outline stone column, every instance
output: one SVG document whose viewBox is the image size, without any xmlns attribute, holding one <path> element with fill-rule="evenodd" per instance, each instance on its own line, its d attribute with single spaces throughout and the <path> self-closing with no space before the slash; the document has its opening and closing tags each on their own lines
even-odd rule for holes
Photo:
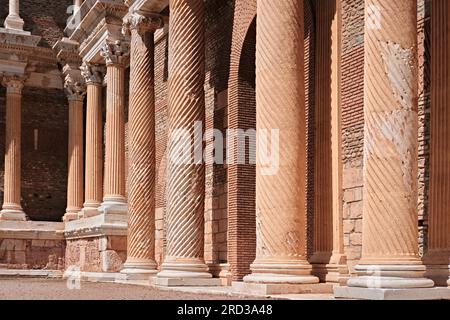
<svg viewBox="0 0 450 320">
<path fill-rule="evenodd" d="M 431 24 L 431 78 L 432 84 L 431 88 L 430 167 L 428 244 L 424 259 L 427 265 L 429 277 L 433 279 L 437 285 L 450 285 L 449 276 L 450 244 L 450 217 L 449 213 L 450 201 L 450 111 L 448 107 L 450 99 L 450 2 L 446 0 L 434 0 L 432 5 Z"/>
<path fill-rule="evenodd" d="M 78 216 L 83 207 L 83 183 L 84 185 L 83 176 L 83 151 L 84 147 L 83 140 L 83 103 L 86 90 L 84 83 L 75 79 L 70 76 L 66 76 L 65 88 L 69 103 L 69 107 L 68 158 L 68 176 L 67 199 L 67 206 L 66 213 L 64 217 L 64 221 L 69 221 L 78 219 Z"/>
<path fill-rule="evenodd" d="M 3 81 L 3 85 L 7 87 L 6 108 L 6 137 L 5 160 L 4 185 L 4 196 L 3 209 L 0 214 L 0 220 L 16 220 L 25 221 L 27 218 L 21 206 L 21 113 L 22 90 L 24 86 L 24 78 L 13 76 L 6 76 Z"/>
<path fill-rule="evenodd" d="M 128 197 L 129 210 L 128 215 L 128 238 L 127 259 L 122 272 L 134 278 L 147 278 L 151 275 L 157 273 L 157 265 L 155 261 L 155 173 L 156 169 L 155 146 L 155 98 L 154 75 L 154 32 L 163 25 L 163 19 L 157 15 L 143 15 L 135 13 L 130 16 L 124 28 L 131 33 L 130 64 L 130 92 L 129 115 L 129 173 L 128 182 L 129 186 Z"/>
<path fill-rule="evenodd" d="M 171 12 L 169 46 L 170 69 L 169 74 L 169 150 L 167 190 L 166 227 L 166 255 L 159 278 L 195 278 L 197 285 L 203 279 L 212 278 L 204 261 L 204 213 L 205 171 L 204 162 L 200 159 L 194 159 L 192 153 L 182 159 L 176 157 L 180 147 L 185 146 L 183 142 L 194 143 L 196 136 L 196 122 L 203 125 L 205 117 L 204 85 L 205 73 L 205 63 L 204 4 L 202 0 L 170 0 Z M 204 144 L 200 141 L 193 149 L 189 143 L 188 153 L 193 150 L 195 154 L 202 153 Z M 179 130 L 183 130 L 184 134 L 180 140 Z M 166 284 L 171 285 L 170 279 Z M 183 281 L 180 285 L 188 283 Z"/>
<path fill-rule="evenodd" d="M 103 131 L 102 110 L 103 98 L 102 100 L 103 78 L 106 70 L 104 66 L 98 65 L 94 65 L 87 63 L 83 63 L 81 70 L 87 86 L 86 128 L 85 184 L 85 199 L 83 211 L 83 217 L 89 217 L 98 214 L 98 209 L 101 204 L 103 197 Z"/>
<path fill-rule="evenodd" d="M 128 58 L 128 45 L 126 42 L 116 41 L 117 42 L 105 44 L 102 50 L 102 55 L 105 59 L 107 68 L 106 83 L 107 81 L 107 91 L 105 151 L 104 195 L 102 204 L 99 210 L 105 213 L 127 214 L 127 207 L 125 195 L 125 126 L 124 121 L 125 73 L 125 69 Z"/>
<path fill-rule="evenodd" d="M 245 283 L 282 284 L 306 284 L 317 283 L 319 279 L 311 275 L 311 266 L 306 259 L 307 237 L 306 231 L 307 197 L 307 141 L 304 72 L 304 5 L 303 0 L 287 0 L 281 1 L 259 0 L 257 12 L 256 87 L 257 129 L 258 139 L 257 152 L 258 156 L 256 182 L 257 248 L 256 259 L 251 266 L 252 274 L 244 278 Z M 264 164 L 262 155 L 267 152 L 262 144 L 264 133 L 268 133 L 268 148 L 279 161 Z M 279 150 L 277 150 L 277 142 L 273 137 L 279 134 Z"/>
<path fill-rule="evenodd" d="M 5 28 L 10 29 L 16 30 L 23 31 L 23 27 L 24 23 L 23 19 L 20 17 L 19 12 L 19 0 L 9 0 L 9 13 L 5 20 L 4 24 Z"/>
<path fill-rule="evenodd" d="M 417 174 L 418 168 L 418 100 L 417 25 L 417 1 L 413 0 L 366 0 L 365 72 L 365 128 L 364 173 L 363 236 L 362 258 L 356 269 L 359 276 L 348 281 L 349 287 L 384 288 L 424 288 L 433 286 L 433 282 L 423 277 L 425 270 L 418 255 Z"/>
</svg>

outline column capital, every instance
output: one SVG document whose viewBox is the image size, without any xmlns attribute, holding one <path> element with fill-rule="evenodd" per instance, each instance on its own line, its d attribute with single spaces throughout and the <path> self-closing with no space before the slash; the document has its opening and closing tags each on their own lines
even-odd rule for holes
<svg viewBox="0 0 450 320">
<path fill-rule="evenodd" d="M 164 25 L 164 21 L 163 17 L 159 14 L 147 12 L 137 11 L 132 13 L 128 17 L 124 19 L 123 27 L 122 31 L 124 35 L 129 35 L 132 30 L 136 30 L 142 37 L 146 32 L 154 32 L 158 29 L 162 28 Z"/>
<path fill-rule="evenodd" d="M 25 76 L 15 75 L 4 75 L 2 81 L 2 85 L 7 88 L 7 93 L 21 94 L 25 84 L 26 78 Z"/>
<path fill-rule="evenodd" d="M 72 73 L 70 73 L 66 75 L 64 83 L 64 87 L 69 101 L 83 101 L 84 97 L 86 94 L 86 84 L 81 76 L 81 72 L 79 75 Z"/>
<path fill-rule="evenodd" d="M 124 67 L 128 63 L 129 57 L 129 42 L 121 40 L 118 40 L 114 42 L 107 42 L 102 46 L 101 51 L 101 55 L 105 60 L 107 66 L 114 65 L 118 65 Z"/>
<path fill-rule="evenodd" d="M 89 63 L 84 61 L 81 67 L 80 68 L 81 72 L 81 76 L 83 77 L 86 84 L 89 85 L 101 85 L 103 82 L 104 76 L 106 72 L 106 69 L 104 65 L 95 64 Z"/>
</svg>

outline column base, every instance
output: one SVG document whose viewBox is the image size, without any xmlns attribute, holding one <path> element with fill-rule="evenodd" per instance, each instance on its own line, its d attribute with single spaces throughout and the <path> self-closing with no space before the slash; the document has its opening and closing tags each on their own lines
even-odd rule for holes
<svg viewBox="0 0 450 320">
<path fill-rule="evenodd" d="M 99 209 L 100 205 L 96 207 L 86 207 L 86 206 L 81 210 L 79 214 L 79 218 L 87 218 L 95 216 L 100 214 Z"/>
<path fill-rule="evenodd" d="M 319 283 L 311 284 L 272 284 L 256 283 L 236 282 L 232 282 L 232 289 L 234 293 L 241 294 L 243 293 L 250 294 L 267 296 L 267 295 L 290 294 L 332 294 L 334 285 L 332 284 Z"/>
<path fill-rule="evenodd" d="M 203 263 L 191 263 L 171 262 L 169 263 L 163 263 L 162 267 L 162 271 L 157 274 L 155 281 L 155 285 L 162 286 L 221 286 L 221 279 L 217 278 L 212 278 L 212 274 L 208 272 L 208 267 Z"/>
<path fill-rule="evenodd" d="M 431 288 L 435 285 L 432 280 L 425 278 L 426 267 L 423 265 L 417 264 L 419 265 L 359 265 L 355 267 L 358 277 L 350 278 L 347 283 L 349 287 L 369 288 L 386 289 L 402 289 L 425 288 Z"/>
<path fill-rule="evenodd" d="M 3 209 L 4 210 L 0 211 L 0 220 L 19 221 L 27 221 L 28 219 L 25 213 L 21 210 Z"/>
<path fill-rule="evenodd" d="M 243 278 L 244 282 L 249 283 L 279 284 L 312 284 L 319 283 L 319 278 L 312 275 L 312 266 L 306 261 L 285 261 L 278 263 L 260 261 L 262 262 L 256 262 L 251 265 L 252 274 L 251 274 Z"/>
<path fill-rule="evenodd" d="M 156 263 L 154 262 L 142 263 L 126 262 L 123 268 L 120 273 L 125 275 L 126 280 L 137 281 L 135 280 L 144 281 L 149 281 L 156 276 L 158 272 Z"/>
<path fill-rule="evenodd" d="M 5 20 L 4 25 L 6 29 L 10 29 L 16 31 L 22 32 L 28 34 L 30 34 L 30 32 L 27 32 L 23 30 L 24 22 L 24 20 L 18 16 L 14 16 L 8 15 Z"/>
<path fill-rule="evenodd" d="M 341 254 L 334 254 L 330 256 L 330 254 L 318 254 L 311 257 L 310 262 L 312 266 L 312 273 L 319 278 L 321 282 L 336 283 L 340 284 L 345 285 L 349 277 L 349 273 L 346 259 L 345 255 Z"/>
<path fill-rule="evenodd" d="M 64 215 L 63 219 L 63 223 L 64 222 L 74 221 L 79 219 L 79 213 L 77 212 L 68 212 Z"/>
<path fill-rule="evenodd" d="M 336 286 L 334 289 L 334 296 L 338 299 L 349 299 L 372 300 L 450 300 L 450 289 L 446 288 L 423 288 L 401 289 L 392 289 L 370 288 L 346 287 L 342 287 Z"/>
<path fill-rule="evenodd" d="M 118 214 L 127 215 L 128 211 L 128 206 L 125 200 L 118 200 L 114 199 L 114 200 L 105 199 L 105 200 L 97 210 L 101 213 L 108 214 Z"/>
</svg>

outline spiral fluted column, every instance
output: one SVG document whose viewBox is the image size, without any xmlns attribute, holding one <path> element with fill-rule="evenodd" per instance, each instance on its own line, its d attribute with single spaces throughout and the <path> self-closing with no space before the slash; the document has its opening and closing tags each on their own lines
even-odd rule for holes
<svg viewBox="0 0 450 320">
<path fill-rule="evenodd" d="M 6 144 L 4 182 L 4 194 L 3 209 L 0 214 L 0 220 L 19 220 L 23 221 L 27 219 L 21 205 L 21 113 L 22 90 L 24 86 L 24 79 L 16 76 L 9 76 L 4 78 L 3 83 L 7 89 L 6 104 Z"/>
<path fill-rule="evenodd" d="M 107 43 L 102 49 L 102 54 L 105 59 L 107 68 L 107 86 L 105 150 L 104 194 L 103 202 L 99 210 L 105 213 L 113 213 L 126 214 L 127 208 L 125 194 L 125 118 L 124 114 L 125 80 L 125 68 L 128 57 L 128 51 L 129 47 L 127 43 L 118 41 L 114 43 Z"/>
<path fill-rule="evenodd" d="M 134 14 L 129 17 L 125 27 L 131 34 L 130 61 L 130 93 L 129 116 L 129 178 L 128 203 L 129 207 L 128 216 L 128 238 L 127 259 L 122 272 L 133 275 L 139 274 L 145 276 L 157 273 L 157 265 L 155 261 L 155 172 L 156 168 L 155 147 L 155 99 L 154 76 L 154 31 L 163 26 L 163 20 L 157 15 L 146 16 L 138 14 Z"/>
<path fill-rule="evenodd" d="M 101 204 L 103 197 L 103 131 L 102 110 L 103 98 L 102 100 L 103 77 L 105 70 L 104 66 L 98 65 L 92 65 L 87 63 L 83 63 L 81 70 L 87 86 L 86 128 L 85 175 L 85 200 L 83 210 L 83 216 L 87 217 L 98 214 L 98 208 Z"/>
<path fill-rule="evenodd" d="M 423 278 L 425 269 L 418 256 L 417 185 L 418 157 L 418 110 L 417 15 L 417 1 L 413 0 L 366 0 L 365 74 L 365 121 L 363 238 L 362 259 L 356 269 L 360 276 L 349 280 L 348 285 L 353 287 L 404 288 L 433 287 L 433 281 Z"/>
<path fill-rule="evenodd" d="M 291 284 L 318 283 L 318 278 L 311 275 L 311 267 L 306 259 L 307 237 L 306 231 L 307 156 L 307 139 L 304 78 L 304 0 L 288 0 L 282 1 L 260 0 L 258 3 L 257 18 L 256 79 L 257 84 L 256 97 L 258 142 L 257 149 L 258 156 L 256 182 L 257 248 L 256 259 L 251 266 L 252 274 L 244 278 L 244 282 L 257 283 L 286 283 Z M 279 166 L 269 171 L 261 156 L 266 150 L 261 145 L 263 130 L 279 132 L 279 150 L 276 149 L 275 141 L 268 136 L 270 150 L 275 150 L 275 156 L 279 158 Z"/>
<path fill-rule="evenodd" d="M 83 118 L 83 105 L 84 97 L 86 93 L 84 84 L 68 77 L 65 84 L 66 92 L 69 101 L 69 105 L 68 160 L 68 174 L 67 197 L 67 206 L 66 213 L 64 217 L 64 221 L 69 221 L 78 219 L 78 215 L 83 208 L 84 194 L 83 190 L 84 183 L 83 179 L 84 175 L 84 170 L 83 159 L 84 155 L 83 132 L 84 125 Z"/>
<path fill-rule="evenodd" d="M 175 136 L 177 130 L 184 129 L 192 143 L 195 139 L 195 122 L 204 123 L 205 113 L 204 90 L 205 68 L 204 2 L 200 0 L 170 0 L 171 13 L 169 47 L 170 68 L 169 73 L 169 156 L 167 190 L 166 234 L 167 247 L 165 259 L 158 277 L 175 278 L 181 277 L 210 278 L 211 276 L 204 261 L 204 208 L 205 170 L 203 162 L 198 163 L 193 160 L 188 163 L 176 161 L 171 155 L 176 154 L 180 146 Z M 201 143 L 194 146 L 194 154 L 202 151 L 203 145 Z"/>
</svg>

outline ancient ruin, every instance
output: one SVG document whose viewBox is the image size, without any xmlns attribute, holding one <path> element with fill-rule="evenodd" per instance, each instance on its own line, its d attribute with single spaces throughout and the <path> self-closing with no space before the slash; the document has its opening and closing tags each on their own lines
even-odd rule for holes
<svg viewBox="0 0 450 320">
<path fill-rule="evenodd" d="M 450 299 L 450 137 L 448 100 L 450 93 L 450 5 L 447 0 L 92 0 L 4 0 L 0 6 L 0 159 L 0 188 L 4 200 L 0 216 L 0 275 L 71 278 L 157 287 L 226 287 L 232 292 L 265 295 L 318 293 L 342 299 Z"/>
</svg>

